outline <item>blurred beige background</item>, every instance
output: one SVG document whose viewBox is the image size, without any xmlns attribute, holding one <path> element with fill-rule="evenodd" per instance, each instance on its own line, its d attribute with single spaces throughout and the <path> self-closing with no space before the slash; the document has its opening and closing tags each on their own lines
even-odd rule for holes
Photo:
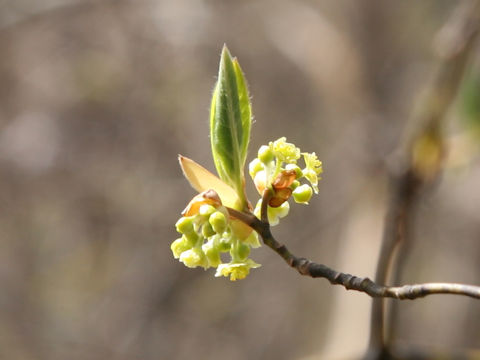
<svg viewBox="0 0 480 360">
<path fill-rule="evenodd" d="M 208 109 L 222 45 L 226 43 L 243 67 L 251 89 L 254 115 L 249 161 L 259 146 L 283 135 L 306 151 L 316 152 L 325 165 L 319 193 L 308 207 L 293 205 L 289 216 L 273 230 L 279 241 L 286 243 L 294 253 L 356 275 L 373 277 L 380 241 L 387 191 L 384 161 L 399 143 L 415 99 L 435 67 L 434 36 L 456 5 L 450 1 L 360 1 L 268 0 L 262 1 L 180 0 L 133 1 L 0 0 L 0 359 L 232 359 L 355 359 L 361 357 L 368 341 L 370 300 L 366 295 L 346 291 L 323 280 L 301 277 L 268 248 L 260 248 L 251 257 L 262 265 L 245 280 L 234 283 L 214 277 L 213 270 L 187 269 L 172 257 L 169 246 L 177 236 L 173 225 L 194 192 L 184 180 L 177 163 L 178 152 L 213 170 L 208 133 Z M 480 284 L 480 162 L 477 154 L 447 172 L 434 190 L 422 201 L 417 218 L 416 238 L 402 276 L 402 283 L 445 281 Z M 433 296 L 425 299 L 397 303 L 394 345 L 439 350 L 480 349 L 480 304 L 470 299 L 451 296 Z M 457 105 L 447 119 L 451 136 L 464 133 Z M 252 202 L 258 198 L 252 186 L 248 187 Z"/>
</svg>

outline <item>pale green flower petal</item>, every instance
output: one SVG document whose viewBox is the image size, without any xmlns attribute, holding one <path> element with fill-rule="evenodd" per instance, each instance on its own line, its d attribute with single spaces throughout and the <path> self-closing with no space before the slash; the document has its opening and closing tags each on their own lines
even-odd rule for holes
<svg viewBox="0 0 480 360">
<path fill-rule="evenodd" d="M 186 267 L 194 268 L 200 266 L 206 269 L 207 268 L 209 267 L 208 261 L 204 253 L 201 248 L 196 247 L 189 250 L 184 251 L 180 256 L 180 261 L 184 263 Z"/>
<path fill-rule="evenodd" d="M 233 281 L 244 279 L 248 275 L 251 268 L 257 268 L 262 265 L 255 263 L 252 259 L 248 259 L 243 262 L 230 263 L 226 264 L 222 264 L 218 266 L 215 276 L 217 277 L 224 276 L 226 277 L 230 276 L 230 280 Z"/>
<path fill-rule="evenodd" d="M 268 205 L 267 210 L 268 218 L 270 226 L 274 226 L 278 224 L 280 219 L 288 215 L 290 206 L 288 202 L 286 201 L 278 207 L 273 208 L 269 206 Z M 254 214 L 257 218 L 261 218 L 261 204 L 262 200 L 260 199 L 257 203 L 255 208 L 254 210 Z"/>
</svg>

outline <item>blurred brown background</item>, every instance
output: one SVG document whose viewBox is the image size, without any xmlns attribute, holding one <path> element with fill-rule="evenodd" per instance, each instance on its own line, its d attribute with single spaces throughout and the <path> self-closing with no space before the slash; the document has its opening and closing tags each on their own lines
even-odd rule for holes
<svg viewBox="0 0 480 360">
<path fill-rule="evenodd" d="M 172 257 L 169 246 L 177 236 L 173 225 L 194 192 L 183 178 L 176 159 L 179 152 L 213 170 L 208 133 L 208 109 L 222 45 L 226 43 L 243 67 L 253 96 L 254 121 L 249 161 L 259 146 L 283 135 L 306 151 L 315 151 L 323 161 L 325 170 L 319 193 L 308 207 L 293 204 L 289 217 L 272 230 L 294 252 L 343 271 L 373 277 L 388 192 L 384 160 L 397 147 L 416 98 L 435 67 L 434 36 L 455 7 L 455 1 L 358 1 L 270 0 L 262 1 L 180 0 L 133 1 L 0 0 L 0 359 L 358 359 L 367 347 L 370 301 L 366 295 L 350 292 L 322 281 L 301 277 L 268 248 L 260 248 L 251 257 L 262 265 L 245 280 L 233 283 L 213 276 L 213 270 L 188 269 Z M 447 170 L 438 186 L 422 201 L 417 218 L 416 239 L 403 272 L 402 283 L 445 281 L 480 284 L 480 161 L 475 151 Z M 394 344 L 438 351 L 480 348 L 480 306 L 478 301 L 454 296 L 436 296 L 398 304 Z M 458 103 L 449 112 L 448 126 L 450 136 L 468 136 L 469 129 L 463 125 Z M 258 198 L 252 186 L 248 188 L 252 202 Z M 478 55 L 471 68 L 478 68 Z"/>
</svg>

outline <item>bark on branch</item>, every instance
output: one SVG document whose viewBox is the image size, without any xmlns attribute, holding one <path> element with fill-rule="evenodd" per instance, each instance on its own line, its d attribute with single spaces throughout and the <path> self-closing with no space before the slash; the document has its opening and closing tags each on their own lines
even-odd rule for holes
<svg viewBox="0 0 480 360">
<path fill-rule="evenodd" d="M 252 214 L 241 212 L 228 208 L 230 215 L 240 220 L 255 230 L 261 237 L 264 243 L 282 257 L 286 263 L 296 270 L 302 275 L 309 276 L 313 278 L 324 278 L 334 285 L 342 285 L 347 290 L 354 290 L 362 292 L 374 298 L 393 298 L 401 300 L 408 299 L 415 299 L 435 294 L 448 294 L 468 296 L 474 298 L 480 299 L 480 286 L 452 283 L 431 283 L 408 285 L 393 287 L 375 283 L 367 277 L 360 277 L 334 270 L 325 265 L 317 263 L 302 257 L 298 257 L 290 252 L 287 247 L 276 240 L 272 234 L 270 228 L 267 215 L 267 205 L 271 196 L 271 190 L 266 190 L 262 198 L 261 221 Z"/>
</svg>

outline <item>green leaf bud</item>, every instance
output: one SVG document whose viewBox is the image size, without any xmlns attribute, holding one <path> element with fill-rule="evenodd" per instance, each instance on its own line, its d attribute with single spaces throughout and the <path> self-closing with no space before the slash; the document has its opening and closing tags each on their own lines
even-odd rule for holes
<svg viewBox="0 0 480 360">
<path fill-rule="evenodd" d="M 193 217 L 182 217 L 175 224 L 177 232 L 184 234 L 186 233 L 190 233 L 194 231 L 194 224 Z"/>
<path fill-rule="evenodd" d="M 274 154 L 271 147 L 266 145 L 262 145 L 258 151 L 258 158 L 262 163 L 267 164 L 272 161 L 274 160 Z"/>
<path fill-rule="evenodd" d="M 178 259 L 182 253 L 192 248 L 192 245 L 186 239 L 182 237 L 172 242 L 171 246 L 171 250 L 175 259 Z"/>
<path fill-rule="evenodd" d="M 208 238 L 216 234 L 216 232 L 213 228 L 209 222 L 207 222 L 202 225 L 202 235 L 206 238 Z"/>
<path fill-rule="evenodd" d="M 222 212 L 218 211 L 210 215 L 209 220 L 209 222 L 216 233 L 221 234 L 226 230 L 227 224 L 227 220 L 225 216 Z"/>
<path fill-rule="evenodd" d="M 236 190 L 246 209 L 248 207 L 244 188 L 244 167 L 250 135 L 251 119 L 251 110 L 250 99 L 245 79 L 237 59 L 232 58 L 226 46 L 223 47 L 219 69 L 218 80 L 213 94 L 210 115 L 210 134 L 213 157 L 217 171 L 221 179 Z"/>
<path fill-rule="evenodd" d="M 299 186 L 293 191 L 293 195 L 295 202 L 303 204 L 308 204 L 308 202 L 311 198 L 313 194 L 313 190 L 312 189 L 309 185 L 305 184 Z"/>
</svg>

